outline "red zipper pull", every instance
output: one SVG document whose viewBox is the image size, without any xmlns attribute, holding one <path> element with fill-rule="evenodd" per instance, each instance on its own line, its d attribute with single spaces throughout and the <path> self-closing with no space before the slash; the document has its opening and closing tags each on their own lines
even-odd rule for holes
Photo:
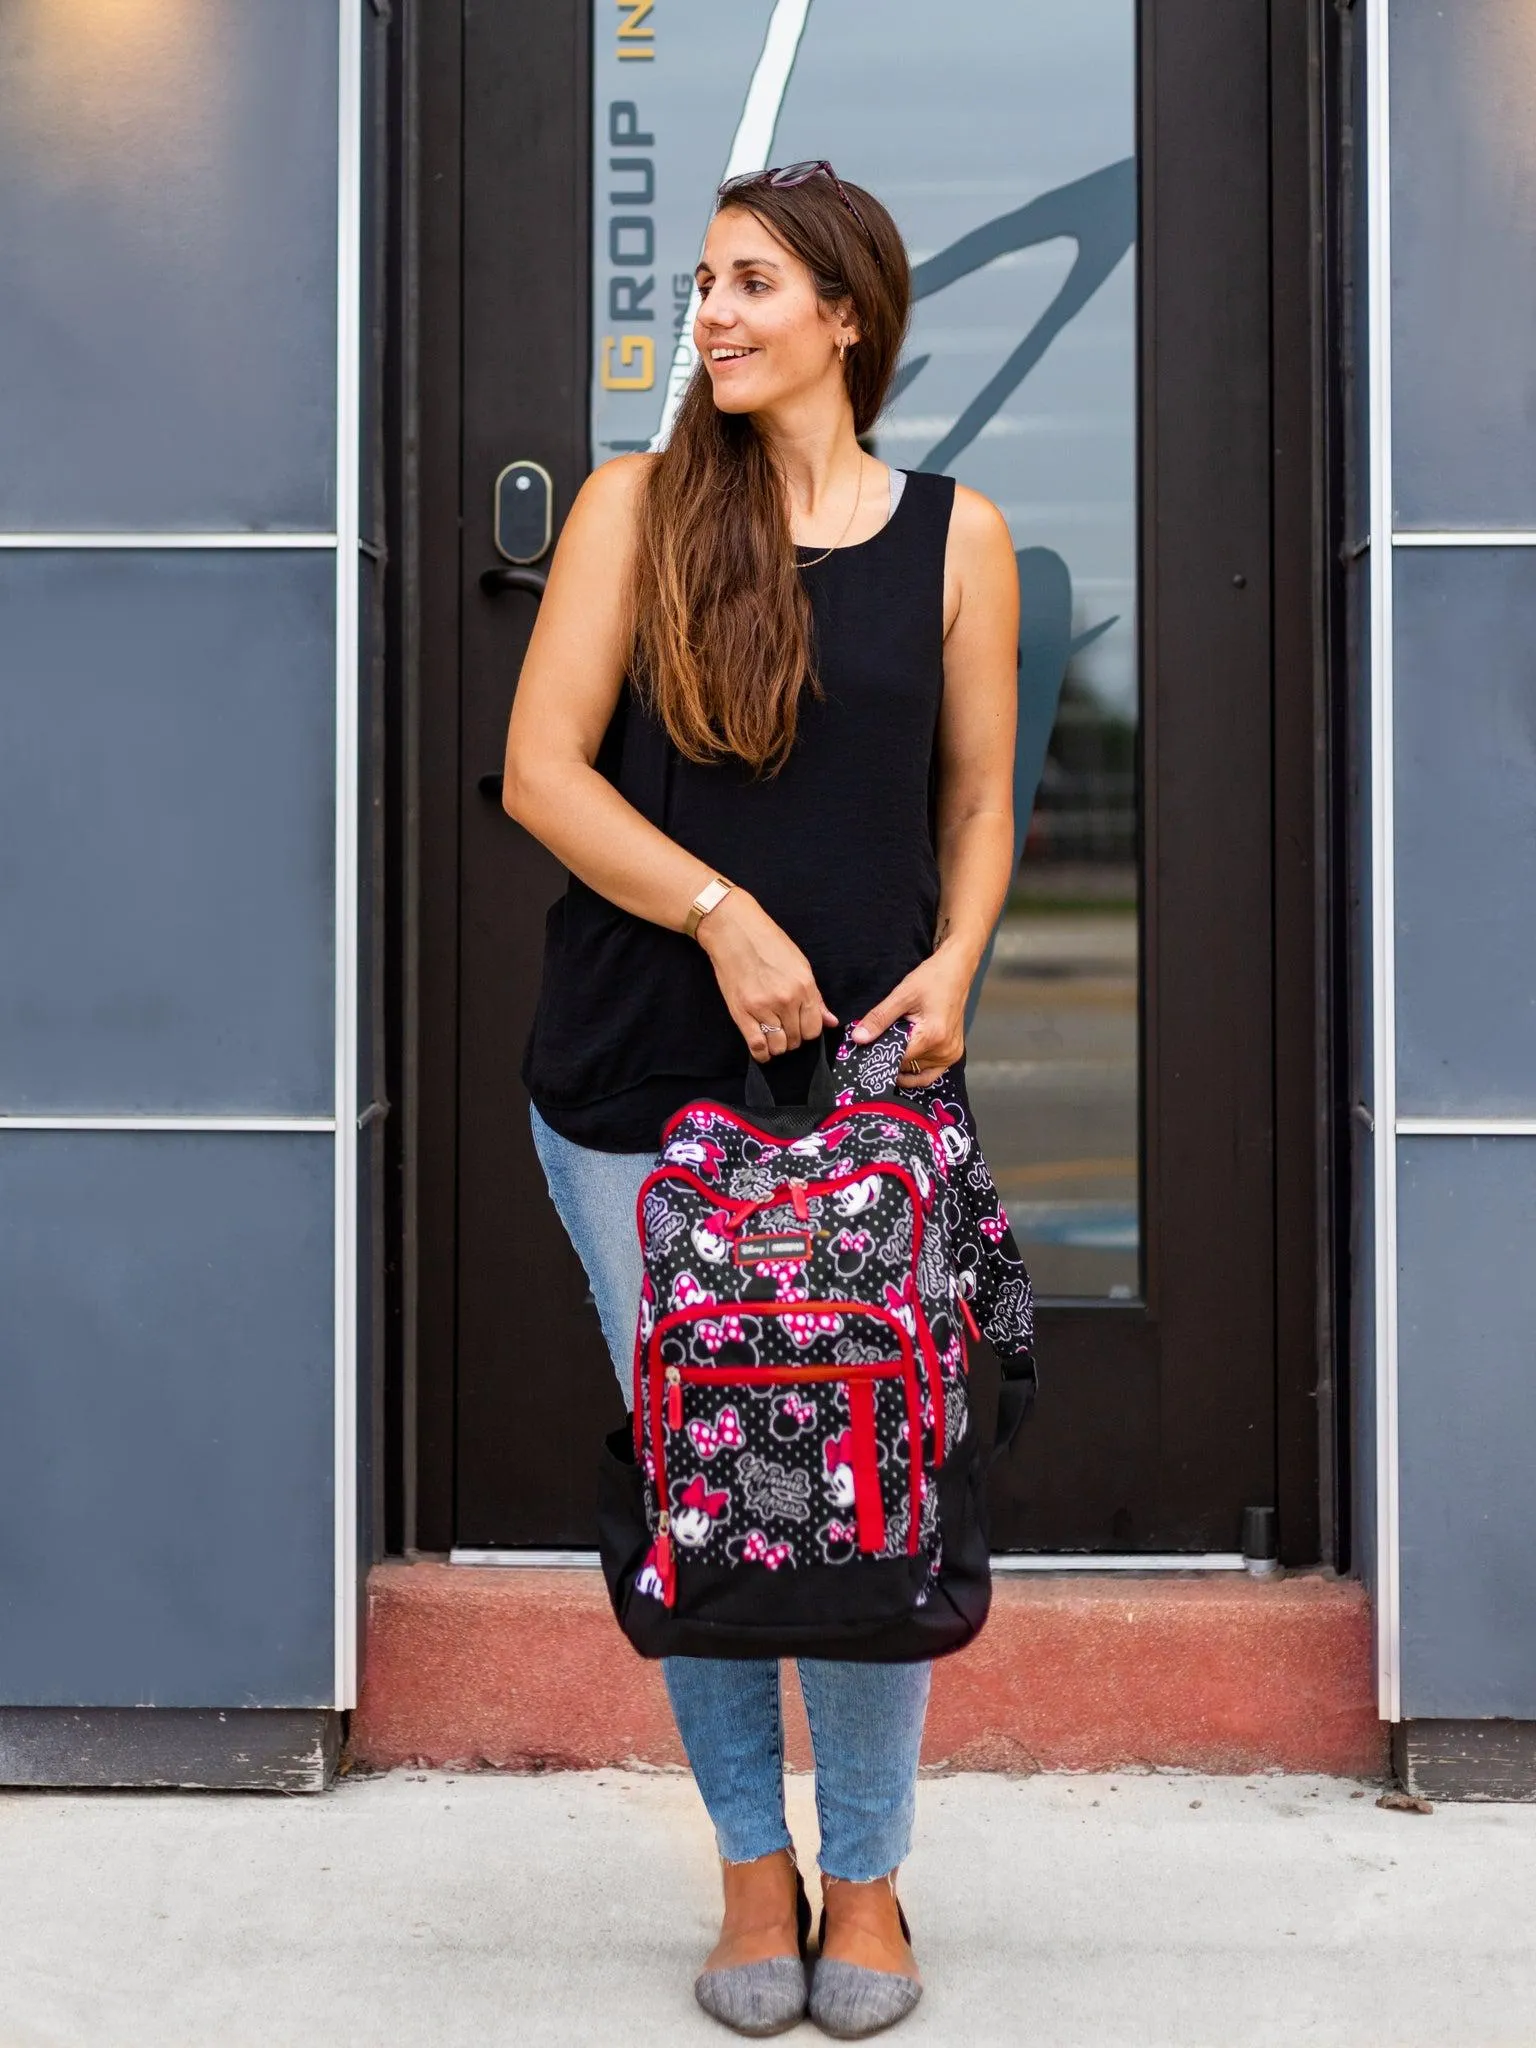
<svg viewBox="0 0 1536 2048">
<path fill-rule="evenodd" d="M 658 1533 L 655 1549 L 655 1563 L 658 1576 L 662 1582 L 665 1606 L 672 1607 L 675 1601 L 675 1564 L 668 1512 L 662 1511 L 658 1518 Z"/>
<path fill-rule="evenodd" d="M 808 1220 L 809 1214 L 807 1191 L 807 1183 L 802 1179 L 793 1179 L 789 1184 L 793 1212 L 797 1219 L 803 1222 Z"/>
<path fill-rule="evenodd" d="M 964 1319 L 974 1340 L 981 1341 L 981 1332 L 968 1298 L 961 1292 L 957 1296 Z"/>
<path fill-rule="evenodd" d="M 666 1370 L 666 1426 L 675 1431 L 682 1428 L 682 1392 L 680 1370 L 675 1366 L 668 1366 Z"/>
</svg>

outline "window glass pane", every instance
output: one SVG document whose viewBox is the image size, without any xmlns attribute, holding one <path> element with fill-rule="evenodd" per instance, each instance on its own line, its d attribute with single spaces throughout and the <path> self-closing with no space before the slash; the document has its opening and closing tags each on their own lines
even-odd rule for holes
<svg viewBox="0 0 1536 2048">
<path fill-rule="evenodd" d="M 1531 716 L 1530 620 L 1536 597 L 1536 556 L 1529 547 L 1400 548 L 1394 557 L 1395 1006 L 1398 1109 L 1413 1115 L 1529 1117 L 1536 1112 L 1533 1025 L 1536 1020 L 1536 951 L 1510 936 L 1527 929 L 1536 877 L 1536 735 Z"/>
<path fill-rule="evenodd" d="M 1536 422 L 1532 408 L 1531 356 L 1536 317 L 1536 150 L 1532 146 L 1532 91 L 1536 70 L 1536 16 L 1527 0 L 1457 0 L 1456 6 L 1423 6 L 1392 0 L 1391 14 L 1392 472 L 1396 524 L 1419 529 L 1520 529 L 1536 525 Z"/>
<path fill-rule="evenodd" d="M 308 0 L 7 0 L 0 7 L 0 250 L 4 251 L 4 308 L 0 318 L 0 527 L 7 531 L 328 530 L 335 520 L 338 8 Z"/>
<path fill-rule="evenodd" d="M 151 549 L 78 551 L 0 550 L 0 642 L 7 656 L 0 705 L 0 820 L 5 821 L 5 867 L 28 883 L 0 889 L 0 1100 L 11 1113 L 328 1115 L 334 1103 L 335 563 L 329 550 Z"/>
<path fill-rule="evenodd" d="M 0 1695 L 10 1707 L 328 1706 L 334 1698 L 334 1141 L 329 1134 L 87 1131 L 6 1131 L 0 1150 L 0 1298 L 6 1306 L 5 1427 L 0 1432 L 0 1495 L 6 1510 L 6 1609 L 0 1637 Z"/>
<path fill-rule="evenodd" d="M 1018 804 L 1021 860 L 969 1032 L 969 1079 L 983 1140 L 1041 1294 L 1130 1297 L 1139 1289 L 1139 1171 L 1135 376 L 1135 32 L 1133 0 L 958 0 L 938 15 L 920 0 L 762 0 L 725 10 L 688 0 L 645 14 L 595 5 L 593 460 L 648 444 L 664 423 L 666 400 L 691 371 L 689 285 L 713 191 L 727 169 L 826 156 L 890 205 L 914 257 L 916 304 L 901 383 L 873 437 L 874 452 L 901 468 L 948 471 L 999 503 L 1014 535 L 1022 587 Z"/>
</svg>

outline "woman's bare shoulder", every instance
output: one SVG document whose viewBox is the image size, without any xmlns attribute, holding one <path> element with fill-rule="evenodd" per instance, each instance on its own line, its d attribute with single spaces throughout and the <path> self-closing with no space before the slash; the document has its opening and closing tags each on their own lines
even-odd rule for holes
<svg viewBox="0 0 1536 2048">
<path fill-rule="evenodd" d="M 619 518 L 632 520 L 636 514 L 647 480 L 658 457 L 648 451 L 622 454 L 603 463 L 590 473 L 581 487 L 573 508 L 607 519 Z"/>
<path fill-rule="evenodd" d="M 1002 547 L 1011 551 L 1012 543 L 1006 521 L 996 504 L 979 491 L 957 482 L 950 525 L 950 538 L 967 552 L 991 553 Z"/>
<path fill-rule="evenodd" d="M 646 453 L 629 453 L 604 463 L 586 477 L 565 520 L 556 552 L 556 566 L 600 568 L 606 579 L 614 568 L 631 560 L 637 543 L 644 486 L 656 457 Z"/>
</svg>

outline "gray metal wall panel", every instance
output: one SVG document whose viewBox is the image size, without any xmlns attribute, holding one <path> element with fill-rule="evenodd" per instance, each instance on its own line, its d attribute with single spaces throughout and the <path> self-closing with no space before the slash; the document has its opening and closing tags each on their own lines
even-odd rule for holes
<svg viewBox="0 0 1536 2048">
<path fill-rule="evenodd" d="M 333 1089 L 334 707 L 334 563 L 330 552 L 0 552 L 0 952 L 0 1108 L 33 1113 L 128 1112 L 329 1114 Z"/>
<path fill-rule="evenodd" d="M 0 247 L 6 251 L 6 311 L 0 326 L 0 530 L 329 529 L 335 518 L 335 399 L 337 8 L 311 0 L 197 0 L 197 5 L 78 9 L 40 0 L 10 0 L 0 11 Z"/>
<path fill-rule="evenodd" d="M 1399 549 L 1395 569 L 1397 1014 L 1399 1107 L 1403 1114 L 1536 1114 L 1536 947 L 1531 940 L 1531 905 L 1536 899 L 1536 691 L 1531 648 L 1536 616 L 1536 549 Z"/>
<path fill-rule="evenodd" d="M 332 1701 L 332 1142 L 323 1136 L 32 1132 L 0 1132 L 0 1287 L 6 1426 L 0 1433 L 0 1702 L 16 1705 L 314 1706 Z"/>
<path fill-rule="evenodd" d="M 1399 0 L 1391 9 L 1393 464 L 1398 525 L 1431 528 L 1536 526 L 1536 39 L 1529 0 L 1457 0 L 1448 5 Z"/>
<path fill-rule="evenodd" d="M 1403 1677 L 1404 1718 L 1536 1717 L 1536 1635 L 1532 1621 L 1532 1478 L 1536 1428 L 1536 1377 L 1531 1368 L 1536 1299 L 1536 1139 L 1403 1139 L 1399 1149 L 1399 1392 Z"/>
</svg>

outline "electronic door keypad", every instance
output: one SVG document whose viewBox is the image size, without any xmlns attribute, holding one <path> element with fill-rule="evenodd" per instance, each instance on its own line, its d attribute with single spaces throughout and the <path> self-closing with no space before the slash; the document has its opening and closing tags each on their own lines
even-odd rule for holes
<svg viewBox="0 0 1536 2048">
<path fill-rule="evenodd" d="M 494 481 L 493 536 L 497 551 L 507 562 L 527 566 L 539 560 L 550 547 L 553 528 L 553 479 L 540 463 L 522 458 L 507 465 Z"/>
</svg>

